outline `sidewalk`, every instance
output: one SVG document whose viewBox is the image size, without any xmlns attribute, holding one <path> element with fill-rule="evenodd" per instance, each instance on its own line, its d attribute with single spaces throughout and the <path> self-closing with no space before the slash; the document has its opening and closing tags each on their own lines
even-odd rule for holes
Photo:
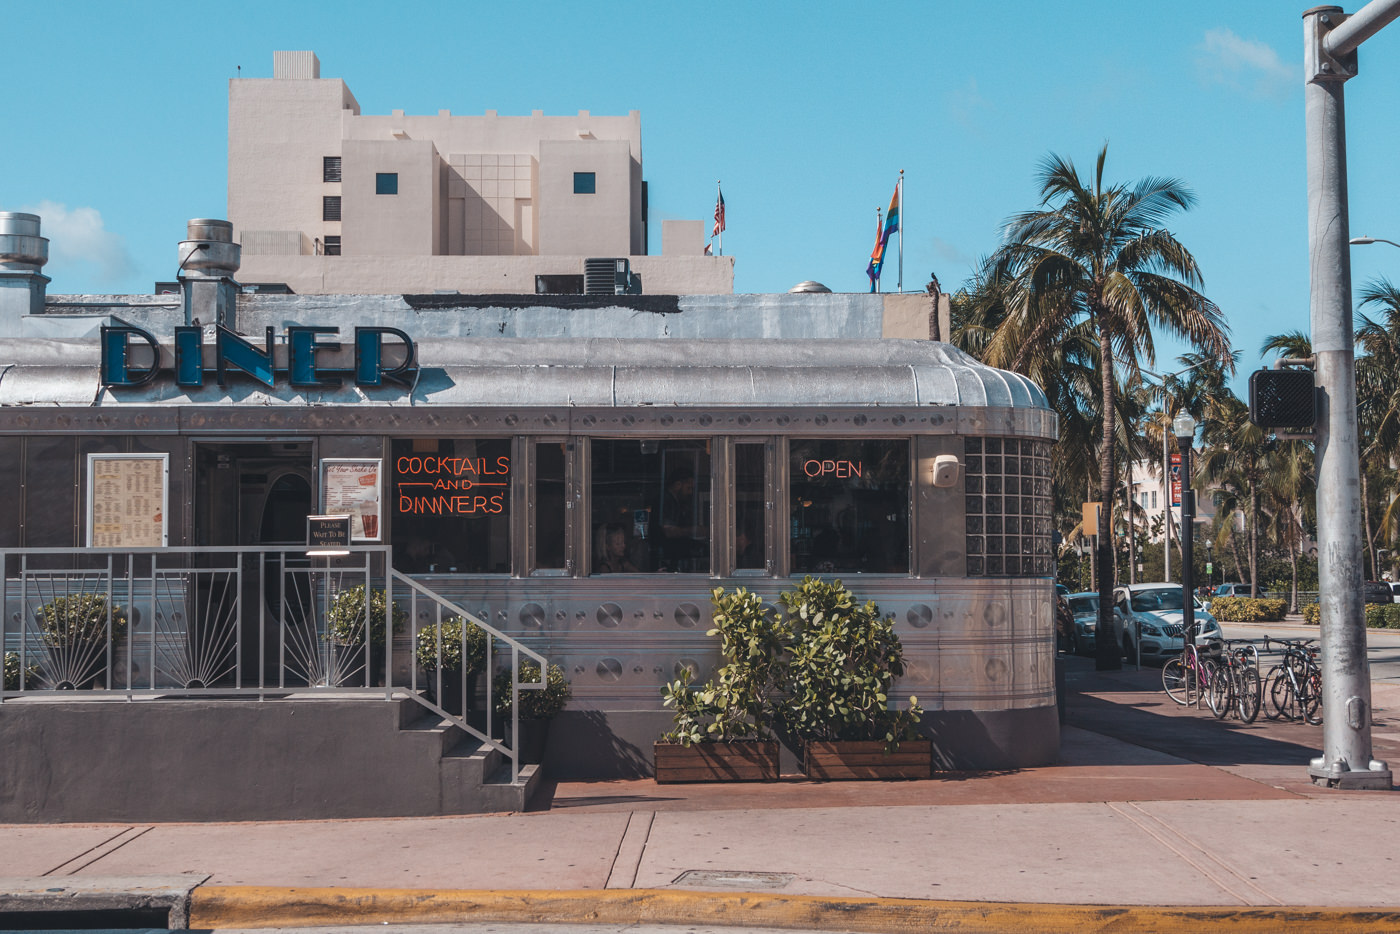
<svg viewBox="0 0 1400 934">
<path fill-rule="evenodd" d="M 1400 930 L 1400 801 L 1394 792 L 1331 792 L 1309 784 L 1305 765 L 1321 743 L 1321 727 L 1261 720 L 1248 726 L 1173 704 L 1160 692 L 1158 669 L 1097 674 L 1088 659 L 1069 659 L 1069 699 L 1060 760 L 1054 766 L 1003 773 L 956 773 L 912 783 L 816 783 L 796 779 L 773 784 L 658 786 L 648 780 L 547 785 L 530 813 L 449 818 L 222 824 L 0 826 L 0 875 L 49 881 L 186 874 L 208 879 L 194 891 L 191 925 L 213 927 L 445 920 L 659 921 L 851 930 L 933 929 L 956 921 L 962 930 L 1003 930 L 1019 916 L 1028 929 L 1067 930 L 1126 923 L 1122 913 L 1049 906 L 1219 906 L 1225 913 L 1134 912 L 1146 931 L 1205 921 L 1239 930 L 1278 928 L 1283 906 L 1320 910 L 1287 914 L 1289 930 Z M 1400 765 L 1400 686 L 1377 685 L 1374 733 L 1377 757 Z"/>
</svg>

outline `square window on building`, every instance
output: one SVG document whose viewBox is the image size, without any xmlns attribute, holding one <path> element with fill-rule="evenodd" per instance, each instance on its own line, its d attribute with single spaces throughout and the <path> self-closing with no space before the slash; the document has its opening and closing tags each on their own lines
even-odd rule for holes
<svg viewBox="0 0 1400 934">
<path fill-rule="evenodd" d="M 323 221 L 341 221 L 341 196 L 323 196 Z"/>
<path fill-rule="evenodd" d="M 376 173 L 376 194 L 381 195 L 396 195 L 398 192 L 398 173 Z"/>
<path fill-rule="evenodd" d="M 341 236 L 337 235 L 324 237 L 324 255 L 332 255 L 337 256 L 341 255 Z"/>
<path fill-rule="evenodd" d="M 573 191 L 577 194 L 592 194 L 596 193 L 596 173 L 592 172 L 575 172 L 573 176 Z"/>
<path fill-rule="evenodd" d="M 1155 509 L 1158 508 L 1158 495 L 1157 491 L 1152 491 L 1151 496 L 1151 508 Z"/>
<path fill-rule="evenodd" d="M 342 182 L 341 156 L 327 156 L 323 158 L 323 182 Z"/>
</svg>

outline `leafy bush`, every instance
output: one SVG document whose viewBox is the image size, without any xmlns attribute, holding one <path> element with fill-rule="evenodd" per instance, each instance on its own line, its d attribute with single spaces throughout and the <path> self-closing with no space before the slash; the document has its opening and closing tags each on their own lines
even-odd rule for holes
<svg viewBox="0 0 1400 934">
<path fill-rule="evenodd" d="M 1211 600 L 1210 613 L 1221 621 L 1245 622 L 1282 620 L 1287 608 L 1287 601 L 1280 599 L 1237 597 L 1218 597 Z"/>
<path fill-rule="evenodd" d="M 107 636 L 108 604 L 106 595 L 101 593 L 81 593 L 56 598 L 44 604 L 36 613 L 42 640 L 50 649 L 105 642 Z M 121 640 L 127 627 L 127 616 L 118 606 L 111 608 L 111 634 L 114 644 Z"/>
<path fill-rule="evenodd" d="M 1312 625 L 1319 625 L 1320 621 L 1320 606 L 1316 603 L 1306 604 L 1302 606 L 1302 613 L 1305 623 Z"/>
<path fill-rule="evenodd" d="M 571 687 L 562 669 L 557 665 L 549 665 L 544 689 L 520 689 L 520 717 L 524 720 L 540 720 L 551 719 L 564 709 L 572 695 Z M 508 668 L 497 673 L 494 685 L 496 712 L 503 717 L 510 716 L 512 708 L 512 695 L 511 672 Z M 519 667 L 521 684 L 540 682 L 540 666 L 530 659 L 522 659 Z"/>
<path fill-rule="evenodd" d="M 751 738 L 771 740 L 771 725 L 774 718 L 774 700 L 781 686 L 782 668 L 786 651 L 786 634 L 758 595 L 741 587 L 731 594 L 718 587 L 711 592 L 714 626 L 706 635 L 720 637 L 723 662 L 713 680 L 698 688 L 690 687 L 691 673 L 686 669 L 676 681 L 666 684 L 662 690 L 664 705 L 673 709 L 674 727 L 662 740 L 687 746 L 700 742 L 721 742 Z"/>
<path fill-rule="evenodd" d="M 808 576 L 796 590 L 780 594 L 779 602 L 785 610 L 782 622 L 788 633 L 789 657 L 784 669 L 783 687 L 787 696 L 778 713 L 785 728 L 804 740 L 883 740 L 892 745 L 911 736 L 922 711 L 914 697 L 905 711 L 891 710 L 888 697 L 894 678 L 904 673 L 903 656 L 892 616 L 882 616 L 873 600 L 858 606 L 849 590 L 838 580 L 829 582 Z"/>
<path fill-rule="evenodd" d="M 456 673 L 471 674 L 481 671 L 485 661 L 487 633 L 475 624 L 466 621 L 461 617 L 454 617 L 442 623 L 441 667 L 445 673 Z M 417 631 L 416 658 L 421 668 L 430 674 L 435 673 L 439 667 L 437 624 L 430 624 Z M 464 644 L 466 657 L 464 666 L 463 652 Z M 464 640 L 464 623 L 466 628 Z"/>
<path fill-rule="evenodd" d="M 364 643 L 366 631 L 366 612 L 365 585 L 358 585 L 338 592 L 332 601 L 327 614 L 327 639 L 334 644 L 344 646 L 356 646 Z M 369 600 L 369 641 L 372 646 L 382 647 L 385 639 L 386 596 L 384 590 L 376 589 L 371 592 Z M 393 607 L 393 627 L 395 632 L 401 632 L 408 619 L 408 613 L 395 603 Z"/>
<path fill-rule="evenodd" d="M 1392 604 L 1383 607 L 1383 617 L 1386 628 L 1396 629 L 1400 629 L 1400 604 Z"/>
<path fill-rule="evenodd" d="M 3 690 L 10 691 L 21 690 L 20 675 L 21 667 L 19 654 L 14 652 L 5 652 L 3 659 Z M 38 665 L 30 664 L 27 668 L 24 687 L 26 689 L 32 687 L 39 673 Z"/>
</svg>

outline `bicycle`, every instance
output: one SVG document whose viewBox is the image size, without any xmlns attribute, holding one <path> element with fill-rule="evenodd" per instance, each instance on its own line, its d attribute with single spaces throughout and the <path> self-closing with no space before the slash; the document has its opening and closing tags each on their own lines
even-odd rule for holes
<svg viewBox="0 0 1400 934">
<path fill-rule="evenodd" d="M 1213 679 L 1215 664 L 1210 658 L 1202 658 L 1196 646 L 1188 643 L 1183 648 L 1181 655 L 1168 660 L 1162 670 L 1163 689 L 1172 700 L 1183 706 L 1194 704 L 1199 706 L 1203 690 L 1210 685 Z"/>
<path fill-rule="evenodd" d="M 1284 659 L 1270 669 L 1267 676 L 1269 707 L 1265 714 L 1271 719 L 1303 720 L 1314 725 L 1322 723 L 1320 711 L 1322 697 L 1321 686 L 1321 671 L 1316 661 L 1317 650 L 1314 640 L 1278 640 L 1265 637 L 1265 646 L 1268 650 L 1274 643 L 1284 647 Z"/>
<path fill-rule="evenodd" d="M 1223 719 L 1233 710 L 1243 723 L 1252 723 L 1258 716 L 1262 703 L 1262 686 L 1258 671 L 1258 651 L 1252 642 L 1238 643 L 1226 642 L 1219 662 L 1216 666 L 1207 690 L 1207 704 L 1217 719 Z"/>
</svg>

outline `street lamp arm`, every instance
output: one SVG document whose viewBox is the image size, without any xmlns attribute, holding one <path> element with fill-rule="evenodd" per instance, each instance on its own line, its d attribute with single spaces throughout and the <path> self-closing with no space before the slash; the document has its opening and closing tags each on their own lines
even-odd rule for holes
<svg viewBox="0 0 1400 934">
<path fill-rule="evenodd" d="M 1378 242 L 1388 244 L 1400 248 L 1400 243 L 1388 239 L 1363 235 L 1363 236 L 1351 238 L 1348 242 L 1352 245 L 1367 245 Z"/>
<path fill-rule="evenodd" d="M 1350 16 L 1327 34 L 1324 43 L 1327 51 L 1334 56 L 1344 56 L 1356 50 L 1362 42 L 1369 38 L 1390 22 L 1400 16 L 1400 0 L 1374 0 Z"/>
</svg>

